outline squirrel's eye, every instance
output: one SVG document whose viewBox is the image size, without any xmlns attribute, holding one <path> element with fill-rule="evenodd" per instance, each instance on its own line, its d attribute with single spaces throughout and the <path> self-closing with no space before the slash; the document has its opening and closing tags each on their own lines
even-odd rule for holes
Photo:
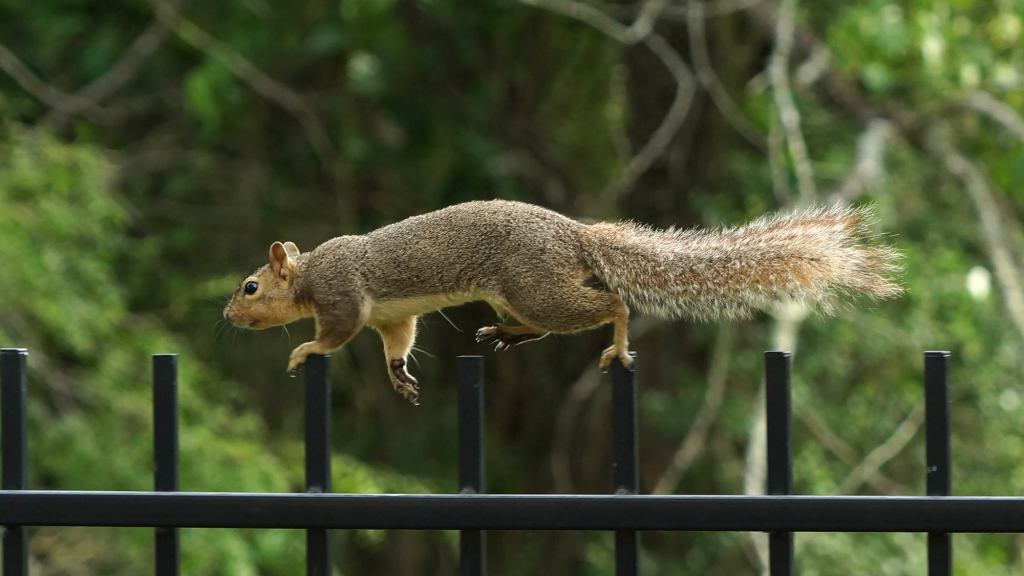
<svg viewBox="0 0 1024 576">
<path fill-rule="evenodd" d="M 254 281 L 250 281 L 245 283 L 243 290 L 245 294 L 250 295 L 254 294 L 258 289 L 258 283 Z"/>
</svg>

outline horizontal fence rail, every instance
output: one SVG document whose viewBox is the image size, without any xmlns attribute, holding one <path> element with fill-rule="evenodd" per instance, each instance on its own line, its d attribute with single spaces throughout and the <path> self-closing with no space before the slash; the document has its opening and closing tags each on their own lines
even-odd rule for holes
<svg viewBox="0 0 1024 576">
<path fill-rule="evenodd" d="M 178 491 L 177 357 L 169 354 L 154 356 L 154 492 L 127 492 L 29 490 L 26 433 L 27 350 L 0 350 L 0 442 L 3 448 L 0 523 L 3 527 L 3 576 L 26 576 L 28 563 L 27 526 L 155 527 L 156 574 L 174 576 L 180 569 L 177 528 L 278 528 L 307 530 L 307 575 L 330 574 L 329 529 L 396 529 L 461 530 L 461 573 L 466 576 L 487 574 L 485 530 L 595 530 L 615 532 L 617 575 L 639 574 L 639 531 L 740 531 L 769 533 L 769 572 L 773 576 L 794 574 L 793 532 L 927 532 L 929 575 L 952 574 L 952 533 L 1024 533 L 1024 497 L 952 497 L 949 416 L 948 352 L 925 352 L 926 458 L 927 496 L 793 496 L 790 378 L 791 355 L 785 351 L 765 354 L 765 386 L 767 479 L 765 496 L 696 495 L 674 496 L 639 494 L 635 374 L 617 361 L 611 367 L 612 399 L 613 495 L 484 494 L 484 371 L 481 357 L 459 357 L 456 374 L 459 396 L 459 494 L 330 494 L 330 438 L 331 400 L 326 357 L 311 355 L 305 369 L 306 493 L 211 493 Z"/>
<path fill-rule="evenodd" d="M 231 528 L 414 529 L 463 530 L 623 530 L 817 532 L 1024 532 L 1024 498 L 1016 497 L 729 496 L 706 495 L 682 496 L 626 495 L 362 494 L 83 492 L 77 491 L 0 491 L 0 519 L 17 525 Z"/>
</svg>

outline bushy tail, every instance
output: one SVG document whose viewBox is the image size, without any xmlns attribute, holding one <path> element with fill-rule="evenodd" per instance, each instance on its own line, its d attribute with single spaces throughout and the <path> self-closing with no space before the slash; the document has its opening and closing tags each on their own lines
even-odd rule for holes
<svg viewBox="0 0 1024 576">
<path fill-rule="evenodd" d="M 629 222 L 590 225 L 583 236 L 585 261 L 597 277 L 635 309 L 660 316 L 708 319 L 741 317 L 786 299 L 819 306 L 822 311 L 829 313 L 843 296 L 861 294 L 878 299 L 890 298 L 903 292 L 893 278 L 900 271 L 898 252 L 889 246 L 865 243 L 872 238 L 867 229 L 873 217 L 870 208 L 849 208 L 838 206 L 765 216 L 738 228 L 677 230 L 660 230 Z"/>
</svg>

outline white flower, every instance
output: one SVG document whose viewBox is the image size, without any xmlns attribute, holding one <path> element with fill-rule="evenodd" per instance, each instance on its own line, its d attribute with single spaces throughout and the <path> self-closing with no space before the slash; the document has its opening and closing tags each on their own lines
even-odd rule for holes
<svg viewBox="0 0 1024 576">
<path fill-rule="evenodd" d="M 984 301 L 989 297 L 991 290 L 991 273 L 985 268 L 981 266 L 975 266 L 971 268 L 966 277 L 966 288 L 971 297 L 978 301 Z"/>
<path fill-rule="evenodd" d="M 944 40 L 938 33 L 928 33 L 922 41 L 921 50 L 923 59 L 926 65 L 932 66 L 936 66 L 941 64 L 945 46 Z"/>
<path fill-rule="evenodd" d="M 1002 89 L 1013 89 L 1020 83 L 1020 75 L 1017 69 L 1011 64 L 1004 62 L 999 62 L 993 68 L 993 82 Z"/>
<path fill-rule="evenodd" d="M 997 39 L 1007 46 L 1017 43 L 1020 37 L 1022 30 L 1022 23 L 1020 17 L 1011 12 L 1004 12 L 998 16 L 994 22 L 994 31 Z"/>
<path fill-rule="evenodd" d="M 961 85 L 967 88 L 975 88 L 979 86 L 981 82 L 981 72 L 977 64 L 971 63 L 966 63 L 960 68 L 959 77 Z"/>
<path fill-rule="evenodd" d="M 377 57 L 370 53 L 363 51 L 358 51 L 351 56 L 347 65 L 347 70 L 349 77 L 356 81 L 364 81 L 376 77 L 380 71 L 380 63 Z"/>
<path fill-rule="evenodd" d="M 999 395 L 999 405 L 1006 411 L 1012 411 L 1018 408 L 1021 402 L 1020 396 L 1016 390 L 1010 389 L 1006 389 Z"/>
</svg>

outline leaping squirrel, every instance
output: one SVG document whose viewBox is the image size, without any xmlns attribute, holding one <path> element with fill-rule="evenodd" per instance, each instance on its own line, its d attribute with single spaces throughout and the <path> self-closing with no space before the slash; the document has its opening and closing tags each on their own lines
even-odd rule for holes
<svg viewBox="0 0 1024 576">
<path fill-rule="evenodd" d="M 818 208 L 763 217 L 741 227 L 716 230 L 660 230 L 630 222 L 585 224 L 538 206 L 519 202 L 496 200 L 467 202 L 397 222 L 364 235 L 336 237 L 303 254 L 292 242 L 274 242 L 269 248 L 269 262 L 244 279 L 224 310 L 224 317 L 240 328 L 262 329 L 313 316 L 316 321 L 316 339 L 294 348 L 287 367 L 295 371 L 311 353 L 327 353 L 342 346 L 367 324 L 381 334 L 392 387 L 407 399 L 417 404 L 419 385 L 406 369 L 406 360 L 415 340 L 417 316 L 472 301 L 485 301 L 503 318 L 512 317 L 518 324 L 500 323 L 478 329 L 476 338 L 501 350 L 552 333 L 572 333 L 614 323 L 613 343 L 599 357 L 603 369 L 615 358 L 630 367 L 627 336 L 629 308 L 668 318 L 687 317 L 702 320 L 743 317 L 783 299 L 816 304 L 828 312 L 840 295 L 863 294 L 880 300 L 898 295 L 902 289 L 892 278 L 899 270 L 897 253 L 892 247 L 866 243 L 871 212 L 866 208 Z"/>
</svg>

